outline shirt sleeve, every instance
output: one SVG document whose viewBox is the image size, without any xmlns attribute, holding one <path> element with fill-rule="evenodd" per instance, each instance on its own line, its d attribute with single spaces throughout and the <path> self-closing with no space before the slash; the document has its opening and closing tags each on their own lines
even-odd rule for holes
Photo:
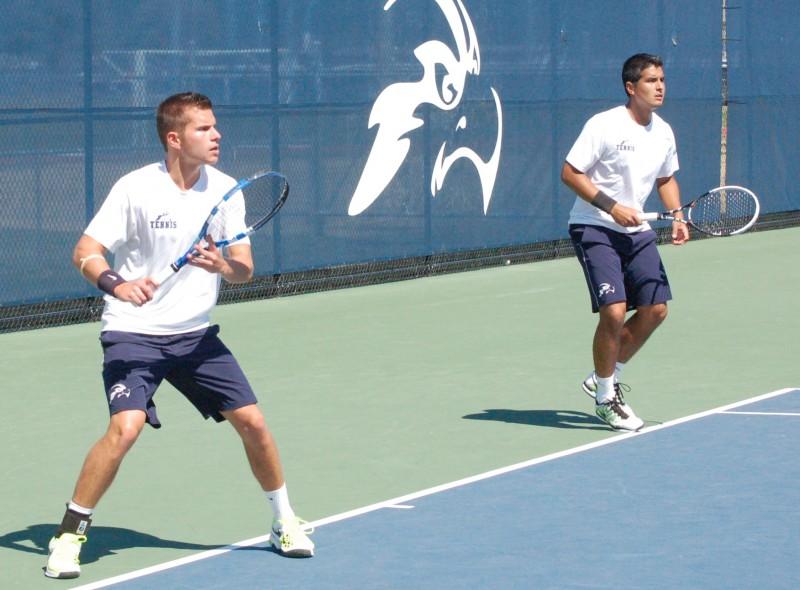
<svg viewBox="0 0 800 590">
<path fill-rule="evenodd" d="M 586 123 L 577 139 L 566 157 L 566 161 L 581 172 L 586 173 L 602 157 L 603 149 L 602 135 L 599 131 L 599 126 L 596 117 L 592 117 Z"/>
<path fill-rule="evenodd" d="M 95 239 L 112 253 L 116 251 L 120 245 L 128 241 L 132 221 L 129 214 L 128 197 L 124 181 L 120 180 L 112 188 L 107 197 L 83 233 Z"/>
<path fill-rule="evenodd" d="M 663 163 L 657 175 L 658 178 L 666 178 L 674 175 L 679 169 L 679 164 L 675 138 L 671 128 L 668 128 L 668 138 L 670 142 L 669 148 Z"/>
</svg>

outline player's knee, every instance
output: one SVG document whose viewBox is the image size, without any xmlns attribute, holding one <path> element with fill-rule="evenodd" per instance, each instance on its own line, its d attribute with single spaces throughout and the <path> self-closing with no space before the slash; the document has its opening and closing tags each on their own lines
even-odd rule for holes
<svg viewBox="0 0 800 590">
<path fill-rule="evenodd" d="M 125 412 L 113 416 L 107 435 L 107 438 L 112 447 L 119 453 L 124 454 L 133 446 L 141 432 L 145 421 L 138 416 Z"/>
<path fill-rule="evenodd" d="M 126 426 L 116 432 L 116 435 L 114 439 L 114 445 L 120 453 L 126 453 L 135 443 L 141 431 L 130 426 Z"/>
<path fill-rule="evenodd" d="M 226 417 L 234 426 L 239 433 L 243 436 L 249 436 L 258 435 L 266 429 L 266 424 L 263 415 L 256 405 L 251 405 L 230 412 Z"/>
<path fill-rule="evenodd" d="M 660 303 L 652 306 L 651 313 L 653 321 L 658 324 L 662 323 L 666 318 L 668 314 L 668 308 L 666 303 Z"/>
<path fill-rule="evenodd" d="M 624 324 L 626 316 L 626 306 L 624 302 L 606 305 L 600 308 L 599 315 L 601 323 L 605 328 L 618 331 L 621 330 Z"/>
<path fill-rule="evenodd" d="M 637 309 L 637 314 L 642 318 L 640 319 L 653 329 L 659 326 L 667 317 L 668 311 L 666 303 L 662 303 L 660 304 L 649 305 Z"/>
</svg>

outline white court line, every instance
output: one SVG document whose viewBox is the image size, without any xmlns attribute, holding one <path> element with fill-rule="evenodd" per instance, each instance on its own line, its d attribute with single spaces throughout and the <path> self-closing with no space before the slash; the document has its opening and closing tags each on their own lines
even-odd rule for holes
<svg viewBox="0 0 800 590">
<path fill-rule="evenodd" d="M 736 411 L 725 411 L 720 413 L 726 414 L 737 415 L 743 415 L 766 416 L 800 416 L 800 413 L 796 412 L 758 412 Z"/>
<path fill-rule="evenodd" d="M 619 442 L 634 437 L 643 436 L 667 428 L 716 414 L 729 413 L 735 408 L 783 395 L 799 388 L 785 388 L 729 404 L 650 427 L 638 432 L 623 433 L 612 437 L 490 471 L 370 505 L 313 521 L 309 525 L 315 528 L 352 518 L 385 508 L 405 508 L 410 501 L 543 463 Z M 213 557 L 244 547 L 261 544 L 268 541 L 270 535 L 264 535 L 235 543 L 218 549 L 206 551 L 200 553 L 73 588 L 72 590 L 95 590 Z"/>
</svg>

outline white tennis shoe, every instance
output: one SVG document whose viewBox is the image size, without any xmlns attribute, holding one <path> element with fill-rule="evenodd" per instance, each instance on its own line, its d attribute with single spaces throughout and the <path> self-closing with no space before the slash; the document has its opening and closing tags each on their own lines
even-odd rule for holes
<svg viewBox="0 0 800 590">
<path fill-rule="evenodd" d="M 273 521 L 270 537 L 270 544 L 281 554 L 288 557 L 313 557 L 315 545 L 308 536 L 314 531 L 305 520 L 295 517 L 289 519 Z"/>
<path fill-rule="evenodd" d="M 624 383 L 614 382 L 615 396 L 609 402 L 602 404 L 596 404 L 596 414 L 614 429 L 619 430 L 637 431 L 643 427 L 644 421 L 640 419 L 626 402 L 622 391 L 630 392 L 630 387 Z M 597 384 L 596 376 L 593 371 L 581 384 L 582 389 L 587 395 L 596 400 Z"/>
<path fill-rule="evenodd" d="M 596 380 L 596 376 L 593 370 L 581 384 L 582 389 L 586 394 L 592 398 L 596 398 L 596 393 L 598 385 Z"/>
<path fill-rule="evenodd" d="M 45 572 L 46 577 L 62 579 L 70 579 L 79 577 L 80 573 L 79 556 L 82 545 L 87 540 L 86 536 L 69 533 L 62 533 L 60 536 L 51 538 L 48 546 L 49 554 Z"/>
<path fill-rule="evenodd" d="M 596 415 L 615 430 L 636 431 L 640 430 L 645 423 L 633 413 L 629 406 L 620 404 L 617 395 L 609 401 L 604 403 L 595 403 L 595 409 Z M 625 409 L 626 408 L 631 411 L 628 413 Z"/>
</svg>

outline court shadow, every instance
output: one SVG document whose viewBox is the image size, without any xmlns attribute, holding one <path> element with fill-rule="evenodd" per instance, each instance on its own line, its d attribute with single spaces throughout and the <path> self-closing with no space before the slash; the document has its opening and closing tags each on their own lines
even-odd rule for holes
<svg viewBox="0 0 800 590">
<path fill-rule="evenodd" d="M 523 410 L 501 409 L 487 409 L 480 413 L 464 415 L 463 419 L 496 421 L 517 424 L 522 424 L 555 428 L 597 430 L 607 431 L 611 428 L 607 426 L 598 418 L 592 414 L 570 410 Z"/>
<path fill-rule="evenodd" d="M 166 539 L 129 529 L 114 527 L 95 526 L 91 528 L 88 541 L 81 550 L 81 563 L 86 564 L 95 562 L 104 557 L 113 555 L 118 551 L 135 547 L 142 547 L 195 550 L 199 551 L 216 549 L 227 546 L 223 544 L 213 545 L 200 544 Z M 52 523 L 31 525 L 25 529 L 0 535 L 0 547 L 34 554 L 47 555 L 47 547 L 50 539 L 58 525 Z"/>
</svg>

